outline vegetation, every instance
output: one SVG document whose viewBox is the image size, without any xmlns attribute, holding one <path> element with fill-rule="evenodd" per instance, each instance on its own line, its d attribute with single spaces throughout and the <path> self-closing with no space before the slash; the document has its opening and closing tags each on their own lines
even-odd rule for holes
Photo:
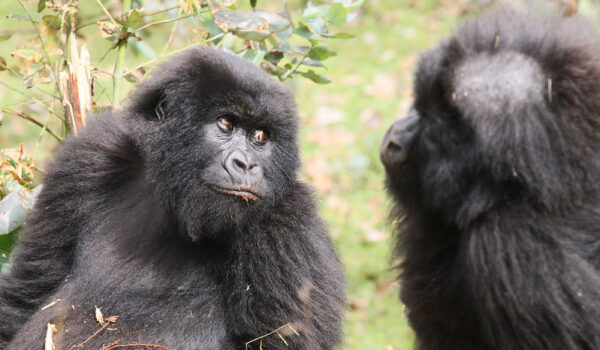
<svg viewBox="0 0 600 350">
<path fill-rule="evenodd" d="M 13 0 L 0 3 L 0 162 L 0 260 L 3 264 L 18 236 L 18 226 L 27 214 L 48 158 L 64 138 L 86 122 L 88 106 L 96 112 L 117 107 L 136 83 L 167 57 L 196 44 L 212 45 L 233 51 L 255 62 L 296 91 L 302 125 L 303 177 L 317 188 L 323 215 L 328 222 L 346 268 L 350 306 L 345 324 L 346 338 L 344 349 L 409 350 L 414 339 L 405 319 L 389 258 L 391 231 L 386 222 L 388 202 L 383 190 L 383 171 L 378 158 L 379 143 L 387 126 L 410 108 L 412 71 L 420 51 L 430 47 L 454 28 L 464 13 L 486 1 L 446 0 L 368 0 L 328 0 L 308 2 L 304 0 L 187 0 L 183 1 L 101 0 L 88 1 L 66 0 Z M 596 15 L 589 1 L 582 1 L 580 9 L 591 15 Z M 93 87 L 93 95 L 84 89 L 86 78 Z M 90 99 L 73 99 L 81 91 Z"/>
</svg>

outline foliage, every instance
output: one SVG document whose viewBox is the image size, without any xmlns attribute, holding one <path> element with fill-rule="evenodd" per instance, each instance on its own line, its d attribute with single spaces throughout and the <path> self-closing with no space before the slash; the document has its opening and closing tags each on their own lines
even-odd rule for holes
<svg viewBox="0 0 600 350">
<path fill-rule="evenodd" d="M 147 74 L 157 62 L 195 45 L 207 45 L 224 49 L 241 56 L 257 64 L 281 81 L 295 77 L 302 77 L 319 84 L 330 83 L 330 79 L 323 74 L 326 60 L 336 55 L 326 44 L 330 39 L 345 39 L 353 36 L 330 30 L 353 18 L 363 0 L 333 0 L 315 5 L 310 2 L 294 16 L 284 0 L 279 12 L 258 9 L 259 0 L 180 0 L 163 4 L 140 0 L 97 0 L 84 3 L 77 0 L 17 0 L 21 13 L 9 14 L 7 18 L 30 25 L 36 35 L 32 38 L 13 33 L 0 34 L 0 42 L 21 41 L 12 49 L 9 57 L 0 55 L 0 74 L 7 74 L 22 81 L 22 87 L 15 87 L 0 81 L 9 90 L 29 98 L 41 109 L 48 113 L 45 122 L 35 113 L 9 106 L 0 107 L 0 126 L 4 114 L 17 117 L 41 127 L 40 140 L 45 132 L 61 142 L 68 134 L 76 134 L 78 128 L 84 125 L 88 114 L 108 107 L 118 108 L 126 84 L 137 82 Z M 18 230 L 31 208 L 33 199 L 38 191 L 34 192 L 33 159 L 24 153 L 20 150 L 2 150 L 0 176 L 0 236 Z M 187 38 L 187 44 L 175 49 L 170 49 L 177 34 Z M 139 61 L 140 56 L 147 60 L 132 67 L 126 67 L 126 61 Z M 115 62 L 107 63 L 106 58 L 112 56 Z M 131 60 L 126 60 L 127 55 L 134 56 Z M 104 41 L 104 45 L 93 40 Z"/>
</svg>

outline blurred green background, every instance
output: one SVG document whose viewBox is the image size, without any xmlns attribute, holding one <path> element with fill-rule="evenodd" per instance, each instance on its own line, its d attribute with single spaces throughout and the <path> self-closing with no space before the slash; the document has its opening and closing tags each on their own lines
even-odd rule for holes
<svg viewBox="0 0 600 350">
<path fill-rule="evenodd" d="M 395 350 L 412 348 L 414 338 L 405 318 L 403 307 L 398 298 L 398 285 L 390 268 L 391 227 L 385 223 L 389 202 L 383 188 L 384 173 L 378 157 L 379 143 L 387 126 L 408 111 L 411 102 L 412 74 L 420 52 L 436 44 L 440 38 L 448 34 L 467 16 L 478 12 L 488 1 L 446 0 L 366 0 L 355 19 L 344 25 L 343 31 L 356 35 L 350 40 L 329 40 L 328 45 L 339 54 L 328 60 L 326 73 L 333 81 L 328 85 L 318 85 L 305 79 L 286 81 L 296 94 L 302 123 L 301 138 L 303 164 L 302 177 L 318 189 L 321 212 L 328 223 L 346 270 L 350 306 L 346 316 L 344 349 Z M 25 151 L 34 156 L 36 167 L 43 169 L 49 157 L 58 145 L 57 141 L 45 134 L 40 137 L 40 128 L 28 122 L 5 113 L 0 131 L 0 148 L 16 147 L 23 143 Z M 0 5 L 0 34 L 14 34 L 11 39 L 0 43 L 0 56 L 6 57 L 10 66 L 10 54 L 21 41 L 36 37 L 29 23 L 6 18 L 11 14 L 25 14 L 16 0 L 5 0 Z M 22 110 L 44 120 L 50 115 L 29 97 L 18 93 L 23 82 L 6 72 L 0 72 L 0 108 Z M 100 36 L 96 26 L 91 26 L 88 35 L 83 39 L 89 47 L 93 62 L 103 55 L 109 46 Z M 155 35 L 146 42 L 157 51 L 161 50 L 171 30 L 171 24 L 165 24 L 161 35 Z M 194 37 L 175 35 L 171 49 L 181 48 L 193 43 Z M 258 6 L 277 12 L 283 2 L 276 0 L 258 0 Z M 128 52 L 125 68 L 131 68 L 148 59 Z M 42 100 L 49 98 L 35 88 L 27 92 Z M 591 5 L 584 0 L 580 10 L 595 15 Z M 288 1 L 291 10 L 303 7 L 302 1 Z M 114 62 L 114 53 L 110 53 L 104 61 Z M 103 86 L 96 86 L 95 95 L 102 94 Z M 95 2 L 88 0 L 80 6 L 94 6 Z M 127 84 L 123 96 L 135 85 Z M 48 124 L 59 131 L 58 122 Z M 24 1 L 32 6 L 38 1 Z"/>
</svg>

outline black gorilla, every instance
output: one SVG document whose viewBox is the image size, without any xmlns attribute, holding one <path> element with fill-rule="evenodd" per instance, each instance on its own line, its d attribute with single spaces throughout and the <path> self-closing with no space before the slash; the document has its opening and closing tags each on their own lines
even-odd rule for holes
<svg viewBox="0 0 600 350">
<path fill-rule="evenodd" d="M 342 269 L 323 222 L 317 215 L 310 188 L 296 179 L 299 166 L 296 107 L 289 92 L 252 64 L 236 56 L 203 48 L 195 48 L 171 60 L 153 77 L 138 88 L 124 111 L 100 117 L 64 144 L 51 165 L 34 212 L 21 235 L 10 273 L 0 278 L 0 349 L 35 349 L 43 347 L 48 322 L 56 326 L 55 342 L 58 350 L 79 344 L 101 327 L 93 318 L 96 305 L 105 317 L 116 315 L 119 319 L 83 346 L 92 350 L 120 339 L 119 344 L 150 343 L 173 349 L 245 349 L 248 341 L 278 329 L 276 333 L 249 344 L 251 349 L 332 349 L 341 339 L 341 316 L 345 303 Z"/>
<path fill-rule="evenodd" d="M 485 349 L 501 350 L 600 349 L 600 38 L 592 26 L 580 17 L 565 19 L 543 14 L 505 10 L 464 24 L 453 36 L 422 56 L 415 78 L 413 108 L 407 117 L 399 120 L 390 127 L 382 144 L 381 157 L 387 172 L 387 187 L 397 203 L 391 217 L 398 221 L 396 256 L 400 258 L 402 297 L 420 350 Z"/>
</svg>

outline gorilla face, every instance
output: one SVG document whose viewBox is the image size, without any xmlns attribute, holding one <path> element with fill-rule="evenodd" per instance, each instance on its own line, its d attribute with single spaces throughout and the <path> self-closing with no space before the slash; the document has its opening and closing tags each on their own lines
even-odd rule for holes
<svg viewBox="0 0 600 350">
<path fill-rule="evenodd" d="M 196 241 L 200 237 L 229 234 L 241 226 L 247 226 L 267 208 L 274 206 L 294 183 L 299 163 L 296 135 L 297 121 L 294 102 L 288 91 L 255 66 L 233 55 L 217 55 L 211 50 L 198 48 L 170 63 L 174 68 L 164 67 L 161 73 L 142 85 L 139 93 L 133 96 L 132 110 L 137 112 L 134 118 L 141 118 L 151 126 L 146 134 L 144 157 L 147 163 L 148 177 L 161 201 L 186 226 L 181 228 L 187 236 Z"/>
</svg>

